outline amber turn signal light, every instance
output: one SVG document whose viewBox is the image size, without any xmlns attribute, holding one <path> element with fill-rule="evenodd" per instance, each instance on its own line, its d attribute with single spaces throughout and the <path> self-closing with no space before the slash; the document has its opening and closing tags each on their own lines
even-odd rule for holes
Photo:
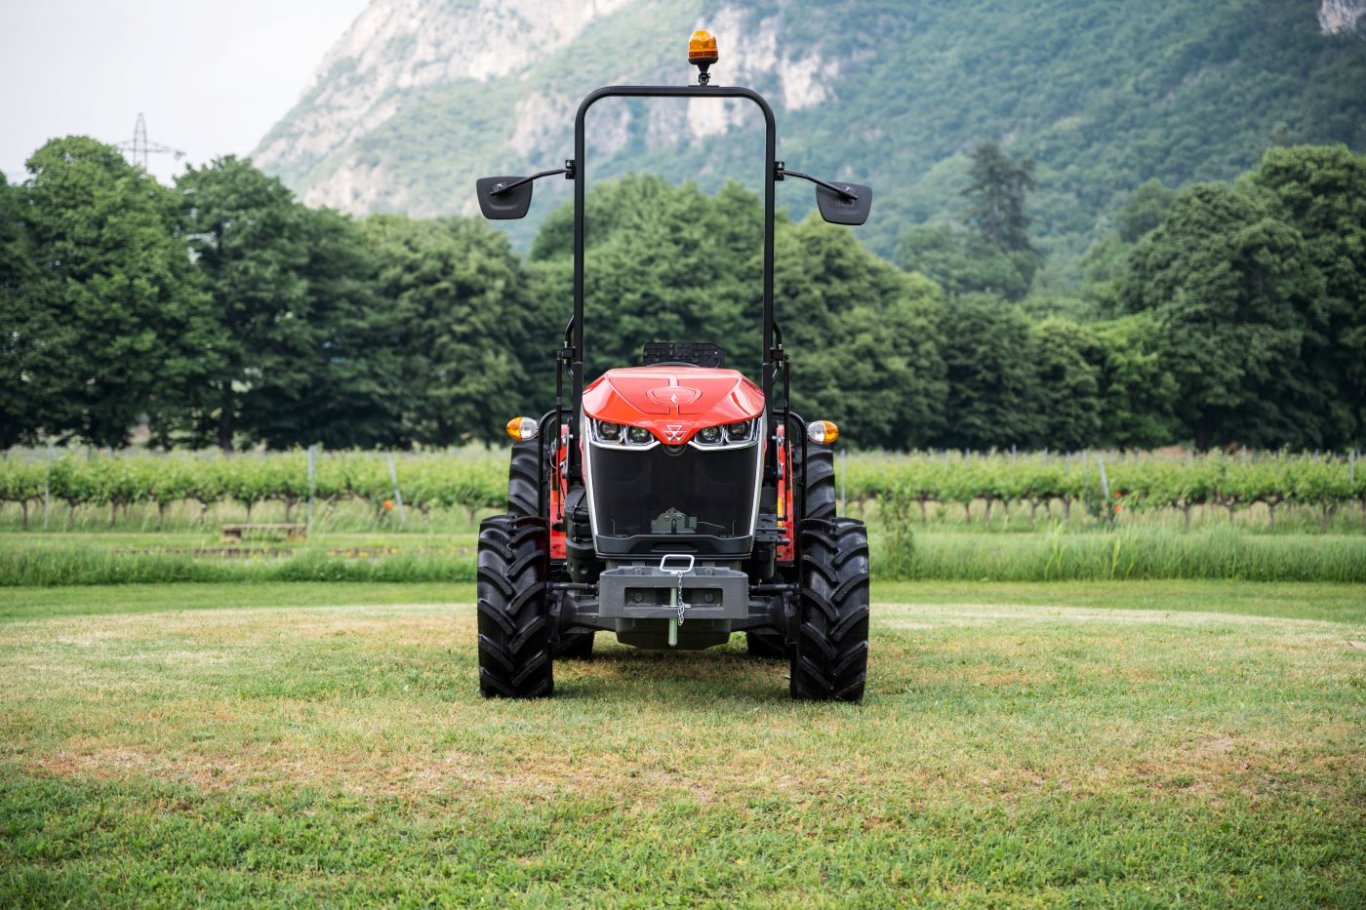
<svg viewBox="0 0 1366 910">
<path fill-rule="evenodd" d="M 539 431 L 538 422 L 532 418 L 519 416 L 511 419 L 506 425 L 506 431 L 509 437 L 516 441 L 527 441 L 537 438 Z"/>
<path fill-rule="evenodd" d="M 697 30 L 692 35 L 689 42 L 688 59 L 690 63 L 699 65 L 703 64 L 708 65 L 716 63 L 719 59 L 716 38 L 704 30 Z"/>
<path fill-rule="evenodd" d="M 835 442 L 839 437 L 840 432 L 838 427 L 833 421 L 818 420 L 807 425 L 807 440 L 817 444 L 829 445 Z"/>
</svg>

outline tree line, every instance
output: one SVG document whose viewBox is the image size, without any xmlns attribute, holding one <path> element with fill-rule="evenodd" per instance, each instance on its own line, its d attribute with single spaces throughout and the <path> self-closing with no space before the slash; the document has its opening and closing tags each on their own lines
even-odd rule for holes
<svg viewBox="0 0 1366 910">
<path fill-rule="evenodd" d="M 478 219 L 376 215 L 360 219 L 305 207 L 279 182 L 234 156 L 192 168 L 166 188 L 94 139 L 53 139 L 31 157 L 22 183 L 0 182 L 0 448 L 49 440 L 122 448 L 141 424 L 157 446 L 403 448 L 497 441 L 507 417 L 551 407 L 554 357 L 570 313 L 572 213 L 562 208 L 547 218 L 527 257 L 518 257 L 504 236 Z M 1032 167 L 989 142 L 976 147 L 960 223 L 916 227 L 904 237 L 897 265 L 869 253 L 855 233 L 808 220 L 779 219 L 775 279 L 778 317 L 793 364 L 793 406 L 807 418 L 835 418 L 855 445 L 880 448 L 1147 447 L 1183 442 L 1309 448 L 1358 447 L 1366 434 L 1366 159 L 1340 147 L 1271 149 L 1258 168 L 1232 184 L 1194 184 L 1175 192 L 1152 182 L 1136 192 L 1109 237 L 1087 254 L 1087 273 L 1064 290 L 1043 287 L 1027 209 Z M 759 361 L 760 201 L 734 184 L 712 195 L 647 176 L 602 183 L 589 194 L 585 351 L 590 379 L 606 366 L 636 363 L 646 340 L 715 341 L 727 348 L 730 364 L 753 374 Z"/>
<path fill-rule="evenodd" d="M 168 189 L 125 162 L 116 150 L 85 137 L 50 141 L 28 161 L 29 178 L 17 186 L 0 184 L 0 447 L 52 438 L 120 448 L 141 420 L 157 445 L 282 448 L 319 441 L 334 448 L 449 444 L 493 437 L 523 389 L 524 377 L 515 359 L 524 347 L 525 275 L 506 242 L 483 224 L 458 219 L 424 222 L 389 215 L 357 220 L 329 211 L 299 205 L 283 184 L 232 156 L 189 170 Z"/>
</svg>

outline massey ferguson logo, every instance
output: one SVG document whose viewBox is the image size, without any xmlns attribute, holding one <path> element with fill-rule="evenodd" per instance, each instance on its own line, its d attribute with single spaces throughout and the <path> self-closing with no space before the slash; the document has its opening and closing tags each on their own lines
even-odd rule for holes
<svg viewBox="0 0 1366 910">
<path fill-rule="evenodd" d="M 665 435 L 670 443 L 677 443 L 681 442 L 685 434 L 685 428 L 680 425 L 665 425 Z"/>
</svg>

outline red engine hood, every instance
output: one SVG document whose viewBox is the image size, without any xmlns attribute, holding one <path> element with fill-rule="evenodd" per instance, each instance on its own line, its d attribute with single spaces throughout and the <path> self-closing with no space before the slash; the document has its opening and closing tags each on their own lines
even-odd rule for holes
<svg viewBox="0 0 1366 910">
<path fill-rule="evenodd" d="M 687 442 L 700 428 L 758 418 L 764 411 L 762 390 L 736 370 L 681 366 L 649 366 L 609 370 L 584 390 L 583 411 L 590 418 L 626 425 L 647 427 L 661 442 L 673 445 Z"/>
</svg>

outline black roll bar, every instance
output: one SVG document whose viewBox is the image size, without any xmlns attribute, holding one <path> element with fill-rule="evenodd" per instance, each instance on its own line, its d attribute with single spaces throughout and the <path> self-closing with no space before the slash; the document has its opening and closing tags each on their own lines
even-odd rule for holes
<svg viewBox="0 0 1366 910">
<path fill-rule="evenodd" d="M 584 378 L 584 309 L 586 146 L 585 125 L 587 112 L 599 100 L 614 97 L 732 98 L 750 100 L 761 110 L 765 122 L 764 241 L 762 291 L 763 313 L 763 349 L 760 373 L 770 432 L 770 452 L 776 452 L 776 426 L 773 418 L 772 390 L 773 385 L 772 366 L 777 352 L 774 346 L 774 301 L 773 297 L 775 193 L 778 171 L 775 118 L 771 108 L 762 95 L 748 88 L 705 85 L 682 86 L 610 86 L 601 88 L 588 95 L 579 106 L 575 121 L 574 181 L 574 259 L 571 381 L 572 385 L 569 457 L 569 474 L 576 479 L 582 476 L 579 449 L 579 438 Z"/>
</svg>

